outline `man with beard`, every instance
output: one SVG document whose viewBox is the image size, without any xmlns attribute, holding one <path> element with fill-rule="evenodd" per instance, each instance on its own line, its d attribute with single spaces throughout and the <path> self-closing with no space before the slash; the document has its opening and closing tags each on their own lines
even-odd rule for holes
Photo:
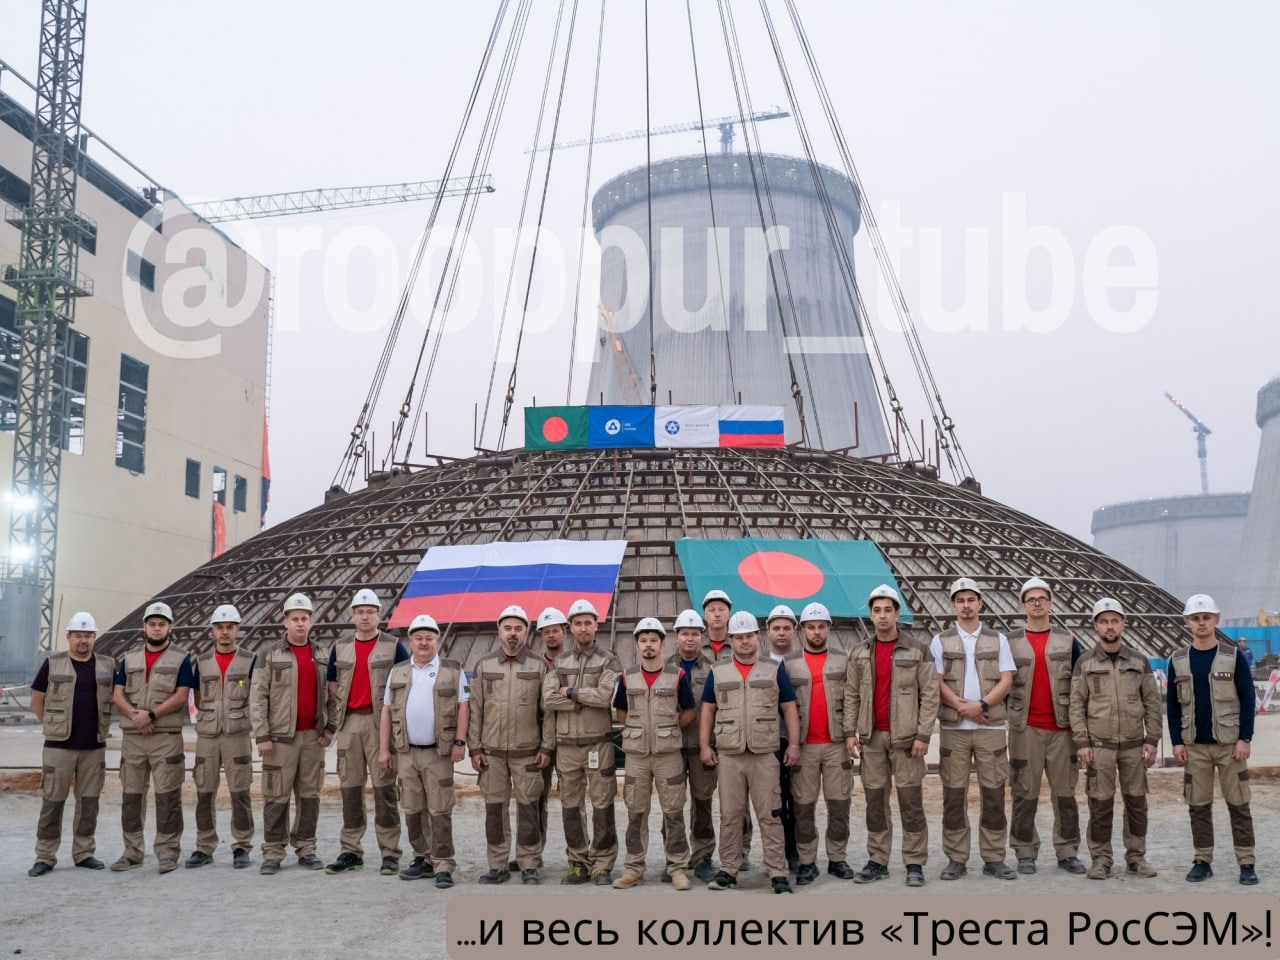
<svg viewBox="0 0 1280 960">
<path fill-rule="evenodd" d="M 538 807 L 543 784 L 541 771 L 552 761 L 555 728 L 540 704 L 543 681 L 548 672 L 544 660 L 527 649 L 528 616 L 520 606 L 512 605 L 503 610 L 497 621 L 500 650 L 477 662 L 470 687 L 468 743 L 472 767 L 479 775 L 479 786 L 484 794 L 488 871 L 479 878 L 480 884 L 500 884 L 508 881 L 511 852 L 510 801 L 514 792 L 516 807 L 515 859 L 524 884 L 538 885 L 543 840 Z"/>
<path fill-rule="evenodd" d="M 37 826 L 36 859 L 27 875 L 40 877 L 54 869 L 61 840 L 65 801 L 74 784 L 75 802 L 72 855 L 75 866 L 100 871 L 105 865 L 95 857 L 95 838 L 99 801 L 105 777 L 105 746 L 110 725 L 115 664 L 112 658 L 93 653 L 97 627 L 91 614 L 79 611 L 70 618 L 67 628 L 67 650 L 49 655 L 31 684 L 30 708 L 43 726 L 44 744 L 42 758 L 41 809 Z"/>
<path fill-rule="evenodd" d="M 553 607 L 547 607 L 540 614 L 537 621 L 537 635 L 542 643 L 542 656 L 549 672 L 554 669 L 555 660 L 564 652 L 568 620 L 561 611 Z M 539 802 L 539 818 L 543 851 L 546 845 L 548 822 L 548 806 L 555 763 L 554 751 L 550 762 L 542 770 L 543 787 Z M 518 869 L 513 860 L 509 869 Z M 539 866 L 543 865 L 540 857 Z"/>
<path fill-rule="evenodd" d="M 138 867 L 143 863 L 144 827 L 148 783 L 155 783 L 156 831 L 153 847 L 161 874 L 172 872 L 177 866 L 183 829 L 181 790 L 186 769 L 182 733 L 190 690 L 194 687 L 192 664 L 186 650 L 168 642 L 173 616 L 169 605 L 155 601 L 144 612 L 144 646 L 126 653 L 116 672 L 113 698 L 121 717 L 122 739 L 120 767 L 122 788 L 122 826 L 125 850 L 110 869 L 118 873 Z"/>
<path fill-rule="evenodd" d="M 712 813 L 712 803 L 716 788 L 716 770 L 702 763 L 698 742 L 698 724 L 696 720 L 683 729 L 682 757 L 691 800 L 690 806 L 689 829 L 692 845 L 690 863 L 697 879 L 710 881 L 716 874 L 711 858 L 715 851 L 716 837 Z M 681 611 L 675 622 L 676 652 L 666 662 L 680 668 L 688 677 L 696 696 L 704 687 L 714 663 L 703 649 L 704 622 L 694 609 Z M 663 879 L 667 883 L 670 877 L 664 872 Z"/>
</svg>

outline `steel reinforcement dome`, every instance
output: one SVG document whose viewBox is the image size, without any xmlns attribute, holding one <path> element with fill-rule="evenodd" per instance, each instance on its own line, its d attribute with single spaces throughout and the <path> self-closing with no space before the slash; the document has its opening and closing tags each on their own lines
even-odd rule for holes
<svg viewBox="0 0 1280 960">
<path fill-rule="evenodd" d="M 643 394 L 639 401 L 624 390 L 602 325 L 602 348 L 592 368 L 587 396 L 590 403 L 649 402 L 650 329 L 639 306 L 647 296 L 648 268 L 652 263 L 654 300 L 652 345 L 659 404 L 781 404 L 785 409 L 787 442 L 801 441 L 797 410 L 791 396 L 791 366 L 803 395 L 809 446 L 879 457 L 891 452 L 872 367 L 841 271 L 835 236 L 851 249 L 861 218 L 853 184 L 833 167 L 817 166 L 828 202 L 824 207 L 807 160 L 777 155 L 716 154 L 673 158 L 628 171 L 606 182 L 593 197 L 593 227 L 602 245 L 600 303 L 610 310 Z M 772 280 L 763 225 L 769 226 L 773 268 Z M 650 215 L 655 251 L 649 257 Z"/>
<path fill-rule="evenodd" d="M 973 576 L 986 587 L 986 620 L 1007 631 L 1022 620 L 1016 589 L 1031 574 L 1047 578 L 1055 588 L 1055 617 L 1091 642 L 1088 612 L 1097 597 L 1115 596 L 1129 613 L 1127 639 L 1150 656 L 1165 655 L 1185 634 L 1178 601 L 1099 551 L 1012 509 L 916 470 L 823 451 L 790 448 L 775 450 L 709 449 L 527 452 L 520 450 L 450 462 L 406 474 L 378 477 L 363 491 L 338 497 L 263 533 L 195 570 L 158 595 L 175 610 L 174 641 L 203 652 L 213 646 L 206 620 L 219 602 L 234 602 L 243 614 L 242 637 L 255 650 L 282 639 L 282 602 L 292 591 L 306 591 L 316 605 L 314 637 L 328 645 L 350 628 L 348 604 L 357 587 L 374 587 L 391 607 L 429 546 L 509 540 L 626 538 L 627 546 L 609 620 L 601 626 L 600 639 L 627 663 L 635 660 L 631 632 L 639 618 L 656 615 L 668 623 L 690 602 L 675 551 L 677 538 L 869 539 L 879 545 L 920 625 L 934 630 L 951 619 L 946 587 L 957 575 Z M 442 649 L 469 667 L 496 645 L 493 624 L 451 624 L 446 628 Z M 99 650 L 117 656 L 139 639 L 143 606 L 100 637 Z M 847 645 L 868 634 L 865 623 L 854 620 L 835 623 L 834 634 Z"/>
<path fill-rule="evenodd" d="M 1237 588 L 1231 602 L 1232 616 L 1252 618 L 1261 610 L 1280 611 L 1280 376 L 1260 389 L 1257 396 L 1256 422 L 1262 432 L 1250 505 L 1237 568 Z"/>
</svg>

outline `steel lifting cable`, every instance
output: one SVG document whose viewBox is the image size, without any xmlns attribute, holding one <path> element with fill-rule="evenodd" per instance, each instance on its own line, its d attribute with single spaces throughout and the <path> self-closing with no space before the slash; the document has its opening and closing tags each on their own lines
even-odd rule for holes
<svg viewBox="0 0 1280 960">
<path fill-rule="evenodd" d="M 689 30 L 689 38 L 698 111 L 699 126 L 702 131 L 702 143 L 711 228 L 711 238 L 719 283 L 725 338 L 725 352 L 728 364 L 729 384 L 731 401 L 736 395 L 736 387 L 731 346 L 732 342 L 728 309 L 729 300 L 721 260 L 709 156 L 704 125 L 705 119 L 691 9 L 691 0 L 685 0 L 686 13 Z"/>
<path fill-rule="evenodd" d="M 364 401 L 350 436 L 347 447 L 335 473 L 332 484 L 345 486 L 351 482 L 364 451 L 364 442 L 372 412 L 377 404 L 403 323 L 407 304 L 408 287 L 393 321 Z M 444 177 L 449 178 L 485 78 L 510 0 L 501 0 L 492 25 L 460 124 L 445 168 Z M 442 193 L 435 196 L 419 249 L 424 250 L 441 204 L 444 198 Z"/>
<path fill-rule="evenodd" d="M 919 334 L 894 271 L 873 213 L 865 204 L 865 193 L 825 83 L 793 0 L 784 0 L 825 111 L 831 125 L 846 173 L 854 184 L 857 197 L 883 275 L 894 297 L 894 305 L 910 351 L 936 427 L 943 435 L 943 448 L 954 473 L 956 468 L 952 456 L 952 449 L 966 475 L 973 476 L 972 469 L 955 432 L 955 424 L 947 413 Z M 887 369 L 884 376 L 888 383 Z"/>
<path fill-rule="evenodd" d="M 566 41 L 562 71 L 551 133 L 551 146 L 548 153 L 528 274 L 510 375 L 504 403 L 503 415 L 497 445 L 500 450 L 504 442 L 514 400 L 519 361 L 532 289 L 539 245 L 545 214 L 550 179 L 555 153 L 554 145 L 558 131 L 562 110 L 578 10 L 579 0 L 574 0 Z"/>
<path fill-rule="evenodd" d="M 788 99 L 790 110 L 795 118 L 803 149 L 836 258 L 838 268 L 858 331 L 865 337 L 869 334 L 878 359 L 882 360 L 874 332 L 866 321 L 866 310 L 853 268 L 852 256 L 837 219 L 834 203 L 819 164 L 806 118 L 801 107 L 766 1 L 760 0 L 760 6 L 766 28 Z M 893 424 L 888 415 L 890 407 L 878 383 L 873 380 L 880 403 L 880 412 L 889 434 L 893 435 Z M 908 446 L 915 447 L 913 433 L 905 431 Z"/>
<path fill-rule="evenodd" d="M 761 153 L 758 129 L 754 122 L 747 119 L 752 110 L 745 69 L 731 9 L 723 0 L 717 0 L 724 39 L 740 120 L 743 128 L 746 152 L 762 230 L 766 229 L 766 221 L 760 187 L 762 178 L 772 226 L 778 226 L 767 173 L 762 158 L 758 177 L 751 147 L 752 134 L 755 136 L 757 154 Z M 797 410 L 800 424 L 802 445 L 810 447 L 802 391 L 797 377 L 793 354 L 785 349 L 787 326 L 786 313 L 783 309 L 774 258 L 767 255 L 767 264 L 783 337 L 782 346 L 786 355 L 790 377 L 792 398 Z M 795 318 L 795 305 L 784 254 L 780 250 L 778 259 L 781 264 L 788 305 Z M 802 366 L 811 398 L 814 394 L 805 356 L 801 353 Z M 822 444 L 821 425 L 815 409 L 815 427 L 817 431 L 819 448 Z"/>
<path fill-rule="evenodd" d="M 646 205 L 647 227 L 648 282 L 647 318 L 648 322 L 649 356 L 650 404 L 656 405 L 657 384 L 656 379 L 654 276 L 653 214 L 652 205 L 652 143 L 649 18 L 649 0 L 644 0 L 644 59 L 645 95 Z"/>
<path fill-rule="evenodd" d="M 601 0 L 593 85 L 591 117 L 588 135 L 586 167 L 583 183 L 583 194 L 580 233 L 582 239 L 579 250 L 569 349 L 569 367 L 565 398 L 566 406 L 571 403 L 574 374 L 583 270 L 587 246 L 585 241 L 590 211 L 590 190 L 602 60 L 602 48 L 607 0 Z"/>
</svg>

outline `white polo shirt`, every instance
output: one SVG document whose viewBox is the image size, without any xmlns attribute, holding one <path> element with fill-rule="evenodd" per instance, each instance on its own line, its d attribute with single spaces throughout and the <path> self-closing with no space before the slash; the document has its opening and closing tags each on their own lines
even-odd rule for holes
<svg viewBox="0 0 1280 960">
<path fill-rule="evenodd" d="M 965 655 L 965 681 L 963 699 L 974 701 L 982 699 L 980 682 L 975 660 L 976 644 L 982 630 L 980 623 L 978 629 L 970 635 L 957 625 L 957 631 L 962 642 Z M 1006 723 L 981 725 L 962 715 L 957 723 L 940 723 L 941 729 L 954 730 L 1006 730 Z M 1007 639 L 1003 633 L 999 633 L 998 669 L 1002 672 L 1013 672 L 1017 669 Z M 937 671 L 941 675 L 944 671 L 940 634 L 932 638 L 931 649 Z"/>
<path fill-rule="evenodd" d="M 435 743 L 434 689 L 441 659 L 437 655 L 432 661 L 421 667 L 411 660 L 411 677 L 405 712 L 406 735 L 409 743 L 418 746 L 427 746 Z M 469 702 L 469 691 L 466 684 L 461 683 L 457 698 L 459 704 Z M 384 705 L 391 705 L 391 689 L 389 684 L 384 697 Z"/>
</svg>

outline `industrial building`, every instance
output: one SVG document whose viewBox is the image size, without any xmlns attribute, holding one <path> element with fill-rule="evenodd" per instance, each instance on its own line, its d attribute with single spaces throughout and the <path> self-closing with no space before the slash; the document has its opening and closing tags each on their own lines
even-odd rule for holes
<svg viewBox="0 0 1280 960">
<path fill-rule="evenodd" d="M 1263 617 L 1280 624 L 1280 488 L 1280 376 L 1261 388 L 1257 394 L 1256 422 L 1261 434 L 1252 495 L 1236 570 L 1236 589 L 1226 595 L 1230 598 L 1230 616 L 1245 622 L 1256 622 Z"/>
<path fill-rule="evenodd" d="M 65 353 L 64 410 L 53 622 L 63 624 L 72 611 L 88 610 L 102 627 L 116 621 L 178 576 L 209 559 L 215 538 L 215 510 L 224 518 L 218 539 L 229 547 L 247 540 L 261 529 L 270 275 L 219 231 L 191 215 L 176 199 L 154 201 L 81 152 L 75 210 L 83 229 L 77 268 L 85 295 L 79 298 Z M 0 94 L 0 270 L 12 281 L 20 256 L 22 211 L 31 201 L 34 113 L 11 95 Z M 0 577 L 0 678 L 27 679 L 38 662 L 39 600 L 17 574 L 23 558 L 6 550 Z M 0 475 L 11 477 L 21 348 L 16 328 L 17 289 L 0 283 Z M 0 501 L 0 519 L 7 527 L 12 512 L 28 507 L 9 485 Z M 168 283 L 183 305 L 185 317 L 168 316 L 162 300 Z M 14 95 L 26 95 L 7 72 Z"/>
</svg>

